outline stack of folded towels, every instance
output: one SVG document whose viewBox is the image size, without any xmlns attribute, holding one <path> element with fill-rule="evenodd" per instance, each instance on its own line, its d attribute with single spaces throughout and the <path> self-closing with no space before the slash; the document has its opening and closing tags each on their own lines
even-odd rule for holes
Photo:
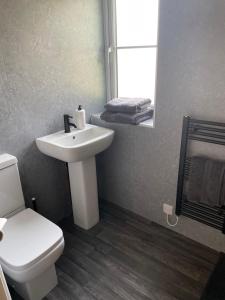
<svg viewBox="0 0 225 300">
<path fill-rule="evenodd" d="M 153 106 L 151 106 L 151 100 L 146 98 L 115 98 L 107 103 L 105 106 L 105 110 L 100 116 L 102 120 L 109 122 L 113 122 L 130 124 L 137 125 L 142 122 L 146 120 L 151 119 L 153 115 Z"/>
</svg>

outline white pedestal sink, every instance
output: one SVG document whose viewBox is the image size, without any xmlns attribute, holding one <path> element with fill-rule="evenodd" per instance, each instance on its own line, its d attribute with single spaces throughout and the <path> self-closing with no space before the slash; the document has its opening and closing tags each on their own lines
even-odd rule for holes
<svg viewBox="0 0 225 300">
<path fill-rule="evenodd" d="M 99 218 L 98 198 L 95 159 L 95 155 L 103 151 L 111 145 L 114 134 L 113 130 L 93 125 L 87 124 L 84 130 L 73 129 L 69 134 L 62 131 L 43 137 L 35 139 L 37 146 L 40 151 L 45 154 L 68 163 L 72 202 L 73 209 L 74 223 L 85 229 L 89 229 L 99 222 Z"/>
</svg>

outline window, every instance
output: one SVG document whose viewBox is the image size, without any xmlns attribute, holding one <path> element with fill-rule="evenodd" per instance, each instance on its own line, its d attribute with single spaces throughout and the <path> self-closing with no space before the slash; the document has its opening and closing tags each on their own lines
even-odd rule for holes
<svg viewBox="0 0 225 300">
<path fill-rule="evenodd" d="M 105 19 L 106 54 L 107 96 L 109 100 L 115 97 L 143 97 L 150 98 L 154 103 L 155 97 L 156 73 L 157 49 L 158 19 L 158 14 L 159 0 L 103 0 L 104 5 Z"/>
</svg>

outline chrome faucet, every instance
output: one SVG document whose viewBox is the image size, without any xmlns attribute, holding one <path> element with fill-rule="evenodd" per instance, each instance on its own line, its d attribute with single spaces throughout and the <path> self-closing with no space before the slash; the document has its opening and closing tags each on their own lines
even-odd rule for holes
<svg viewBox="0 0 225 300">
<path fill-rule="evenodd" d="M 70 120 L 72 117 L 66 114 L 64 116 L 64 125 L 65 133 L 69 133 L 71 131 L 70 128 L 72 125 L 75 129 L 76 128 L 78 127 L 73 123 L 70 122 Z"/>
</svg>

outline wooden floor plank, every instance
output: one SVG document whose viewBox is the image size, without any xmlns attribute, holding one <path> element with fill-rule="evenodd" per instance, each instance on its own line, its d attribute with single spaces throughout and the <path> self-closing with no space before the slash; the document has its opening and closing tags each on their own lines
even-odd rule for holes
<svg viewBox="0 0 225 300">
<path fill-rule="evenodd" d="M 89 273 L 84 269 L 75 263 L 75 261 L 71 259 L 64 255 L 63 255 L 58 262 L 57 265 L 60 269 L 72 278 L 82 286 L 84 290 L 91 294 L 94 298 L 102 300 L 106 299 L 109 300 L 124 300 L 124 299 L 120 297 L 109 288 L 107 288 L 109 287 L 103 283 L 105 282 L 100 281 L 93 275 Z M 66 252 L 68 251 L 66 248 Z"/>
<path fill-rule="evenodd" d="M 119 232 L 133 243 L 134 243 L 134 248 L 138 249 L 147 255 L 167 265 L 172 269 L 176 270 L 189 277 L 200 282 L 204 285 L 206 283 L 205 279 L 210 271 L 212 271 L 214 267 L 214 264 L 207 262 L 196 257 L 189 251 L 189 252 L 183 249 L 178 248 L 171 243 L 167 241 L 161 239 L 157 236 L 153 234 L 146 234 L 145 232 L 141 232 L 128 224 L 119 224 L 115 218 L 110 217 L 106 215 L 102 221 L 106 227 Z"/>
<path fill-rule="evenodd" d="M 177 271 L 175 271 L 161 262 L 147 256 L 141 249 L 137 249 L 137 247 L 134 247 L 132 242 L 126 239 L 126 236 L 114 231 L 109 229 L 105 229 L 105 231 L 99 234 L 98 237 L 106 242 L 110 243 L 118 250 L 128 257 L 134 262 L 137 267 L 141 266 L 143 274 L 144 272 L 146 277 L 147 276 L 153 280 L 157 281 L 162 282 L 171 286 L 171 289 L 176 289 L 178 294 L 181 293 L 183 299 L 192 299 L 190 298 L 198 296 L 201 291 L 201 285 L 197 282 Z"/>
<path fill-rule="evenodd" d="M 172 245 L 173 244 L 185 249 L 201 259 L 205 260 L 215 265 L 218 259 L 218 252 L 184 236 L 177 233 L 148 220 L 142 217 L 115 205 L 115 204 L 107 202 L 101 202 L 101 213 L 107 212 L 108 214 L 126 222 L 126 223 L 130 224 L 135 227 L 141 231 L 145 230 L 146 231 L 151 233 L 161 238 L 161 239 L 170 241 Z"/>
<path fill-rule="evenodd" d="M 124 283 L 122 279 L 108 271 L 110 270 L 99 264 L 94 260 L 86 256 L 79 252 L 75 249 L 70 249 L 66 252 L 66 256 L 68 257 L 77 264 L 84 269 L 89 273 L 98 279 L 98 280 L 123 299 L 126 300 L 154 300 L 150 298 L 150 297 L 140 293 L 137 291 L 132 287 Z"/>
<path fill-rule="evenodd" d="M 52 291 L 46 296 L 46 300 L 73 300 L 71 299 L 77 300 L 73 298 L 72 297 L 67 291 L 62 290 L 60 286 L 59 285 L 55 287 L 53 291 Z"/>
<path fill-rule="evenodd" d="M 131 269 L 125 267 L 120 263 L 113 258 L 113 254 L 112 256 L 110 252 L 108 255 L 104 255 L 94 250 L 89 256 L 94 260 L 103 266 L 113 275 L 118 278 L 122 281 L 127 285 L 131 287 L 139 293 L 148 297 L 154 300 L 176 300 L 178 299 L 162 289 L 155 285 L 153 281 L 147 280 L 145 278 L 141 277 L 135 272 Z"/>
<path fill-rule="evenodd" d="M 110 252 L 112 248 L 110 245 L 104 242 L 97 238 L 97 233 L 98 235 L 101 231 L 102 233 L 103 228 L 100 223 L 96 226 L 93 228 L 98 228 L 98 230 L 84 230 L 73 224 L 70 223 L 72 222 L 65 222 L 64 220 L 63 224 L 63 228 L 67 233 L 71 233 L 72 235 L 76 236 L 78 240 L 82 241 L 92 246 L 96 250 L 100 252 L 101 253 L 106 254 Z"/>
<path fill-rule="evenodd" d="M 59 282 L 59 286 L 65 291 L 67 291 L 74 300 L 96 300 L 96 298 L 95 298 L 90 294 L 79 284 L 71 277 L 59 269 L 57 269 L 57 273 Z"/>
<path fill-rule="evenodd" d="M 137 235 L 144 238 L 149 238 L 156 243 L 160 244 L 164 247 L 171 249 L 177 253 L 181 253 L 184 257 L 185 256 L 189 257 L 197 263 L 199 261 L 201 265 L 205 265 L 205 267 L 211 270 L 215 264 L 217 260 L 218 256 L 217 252 L 213 250 L 196 243 L 188 239 L 184 241 L 184 237 L 181 236 L 176 233 L 171 235 L 171 230 L 165 228 L 159 227 L 160 226 L 153 223 L 146 225 L 135 220 L 127 220 L 121 219 L 112 214 L 108 212 L 103 211 L 101 212 L 102 220 L 102 224 L 105 220 L 128 229 L 139 234 Z"/>
</svg>

